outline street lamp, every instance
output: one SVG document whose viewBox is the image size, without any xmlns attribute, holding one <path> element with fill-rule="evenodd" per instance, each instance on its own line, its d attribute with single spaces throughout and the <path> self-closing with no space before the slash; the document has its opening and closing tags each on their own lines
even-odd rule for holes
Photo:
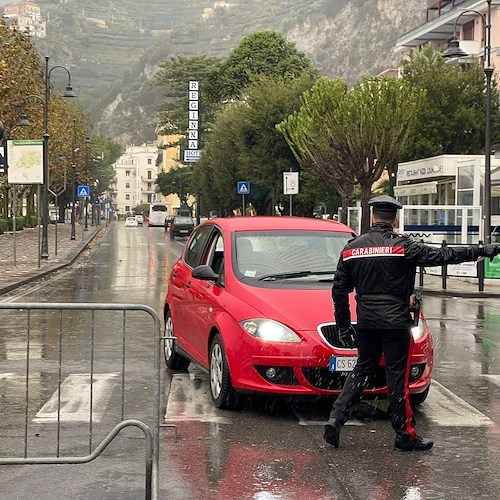
<svg viewBox="0 0 500 500">
<path fill-rule="evenodd" d="M 76 179 L 77 175 L 76 168 L 76 164 L 74 161 L 71 166 L 72 168 L 72 199 L 71 222 L 71 234 L 70 239 L 75 241 L 76 237 L 75 220 L 76 216 L 75 212 L 76 196 L 75 198 L 76 186 Z"/>
<path fill-rule="evenodd" d="M 91 141 L 88 135 L 85 139 L 86 153 L 86 165 L 87 173 L 89 170 L 89 151 L 91 143 Z M 85 211 L 84 218 L 85 216 L 84 226 L 84 230 L 87 231 L 88 229 L 88 208 L 89 198 L 85 196 Z"/>
<path fill-rule="evenodd" d="M 464 57 L 468 54 L 462 50 L 459 45 L 459 41 L 456 35 L 457 31 L 457 23 L 460 17 L 467 13 L 475 13 L 481 17 L 483 24 L 485 47 L 484 47 L 486 63 L 484 69 L 486 80 L 485 125 L 485 176 L 484 187 L 483 216 L 484 222 L 483 226 L 484 240 L 486 244 L 491 243 L 491 152 L 492 148 L 491 143 L 491 107 L 492 101 L 491 97 L 492 77 L 494 69 L 491 65 L 491 0 L 487 0 L 487 16 L 485 17 L 481 12 L 471 9 L 464 9 L 455 20 L 454 27 L 454 35 L 448 47 L 443 53 L 443 57 Z"/>
<path fill-rule="evenodd" d="M 64 69 L 68 75 L 68 83 L 62 97 L 72 98 L 77 96 L 73 90 L 71 84 L 71 76 L 69 70 L 63 66 L 54 66 L 49 71 L 49 56 L 45 56 L 45 91 L 44 98 L 37 95 L 29 95 L 24 99 L 34 98 L 42 102 L 43 106 L 43 180 L 42 203 L 43 210 L 42 213 L 42 228 L 41 249 L 40 258 L 48 258 L 48 233 L 49 211 L 49 170 L 48 147 L 49 140 L 48 125 L 48 118 L 50 91 L 50 77 L 53 70 L 59 68 Z M 24 113 L 18 123 L 19 126 L 30 126 L 31 124 Z"/>
</svg>

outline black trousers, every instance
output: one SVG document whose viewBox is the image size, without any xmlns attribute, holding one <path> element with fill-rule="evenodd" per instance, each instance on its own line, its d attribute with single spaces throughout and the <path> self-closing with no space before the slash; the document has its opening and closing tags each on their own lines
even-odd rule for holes
<svg viewBox="0 0 500 500">
<path fill-rule="evenodd" d="M 356 340 L 358 349 L 358 358 L 357 365 L 347 378 L 342 391 L 334 403 L 330 416 L 343 425 L 352 415 L 361 398 L 363 391 L 369 379 L 377 370 L 382 354 L 384 354 L 389 403 L 391 415 L 392 425 L 396 433 L 404 439 L 411 440 L 415 438 L 414 420 L 409 398 L 409 387 L 410 353 L 413 348 L 413 339 L 410 329 L 398 329 L 394 330 L 378 329 L 358 329 Z"/>
</svg>

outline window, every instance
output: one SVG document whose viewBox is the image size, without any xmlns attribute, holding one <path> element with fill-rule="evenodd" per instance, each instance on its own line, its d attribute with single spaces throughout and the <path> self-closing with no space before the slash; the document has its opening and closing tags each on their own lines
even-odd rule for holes
<svg viewBox="0 0 500 500">
<path fill-rule="evenodd" d="M 152 171 L 148 170 L 147 175 L 147 179 L 152 179 Z"/>
<path fill-rule="evenodd" d="M 185 260 L 186 264 L 193 268 L 197 266 L 199 263 L 208 238 L 212 230 L 211 226 L 204 226 L 194 233 L 194 235 L 191 239 L 185 255 Z"/>
<path fill-rule="evenodd" d="M 125 174 L 128 178 L 130 175 L 130 170 L 126 170 Z"/>
<path fill-rule="evenodd" d="M 149 182 L 147 184 L 147 189 L 150 190 L 152 189 L 152 184 L 153 183 Z"/>
<path fill-rule="evenodd" d="M 126 205 L 125 207 L 125 211 L 128 212 L 130 211 L 130 206 Z"/>
<path fill-rule="evenodd" d="M 150 158 L 147 159 L 147 164 L 150 165 L 152 164 L 152 159 Z"/>
<path fill-rule="evenodd" d="M 215 273 L 219 275 L 218 286 L 224 286 L 224 243 L 222 234 L 218 231 L 214 231 L 214 235 L 212 240 L 208 251 L 206 260 L 206 264 L 210 266 Z"/>
<path fill-rule="evenodd" d="M 472 20 L 463 25 L 463 29 L 462 40 L 474 40 L 474 24 L 475 22 L 476 21 Z"/>
<path fill-rule="evenodd" d="M 150 194 L 148 194 L 147 197 L 147 202 L 150 203 L 151 203 L 152 199 L 152 195 Z"/>
<path fill-rule="evenodd" d="M 130 183 L 128 182 L 125 183 L 125 188 L 128 189 L 130 188 Z"/>
<path fill-rule="evenodd" d="M 125 197 L 126 200 L 130 200 L 130 194 L 126 194 Z"/>
</svg>

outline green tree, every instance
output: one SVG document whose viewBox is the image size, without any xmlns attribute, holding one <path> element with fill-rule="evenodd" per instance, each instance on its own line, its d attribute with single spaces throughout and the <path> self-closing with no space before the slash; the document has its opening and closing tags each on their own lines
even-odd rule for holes
<svg viewBox="0 0 500 500">
<path fill-rule="evenodd" d="M 180 200 L 180 206 L 188 206 L 188 200 L 191 196 L 196 194 L 193 191 L 192 175 L 193 173 L 191 165 L 186 167 L 178 165 L 167 172 L 160 172 L 156 179 L 155 184 L 159 186 L 160 191 L 164 196 L 168 196 L 170 194 L 177 194 Z"/>
<path fill-rule="evenodd" d="M 296 49 L 295 44 L 289 41 L 279 33 L 274 31 L 261 31 L 246 36 L 221 65 L 213 69 L 207 80 L 207 90 L 210 98 L 215 102 L 220 102 L 240 98 L 244 90 L 259 76 L 278 77 L 289 79 L 295 78 L 307 71 L 311 75 L 318 76 L 317 71 L 313 70 L 311 63 L 307 57 Z"/>
<path fill-rule="evenodd" d="M 290 79 L 271 77 L 258 77 L 247 89 L 247 98 L 243 101 L 233 103 L 220 114 L 215 124 L 213 132 L 198 166 L 200 170 L 206 170 L 209 174 L 195 176 L 200 184 L 199 191 L 206 194 L 207 201 L 216 202 L 223 213 L 230 213 L 241 204 L 241 196 L 236 193 L 237 182 L 243 180 L 250 181 L 251 191 L 247 200 L 252 203 L 258 214 L 274 214 L 273 206 L 280 205 L 288 212 L 288 198 L 283 195 L 283 172 L 291 170 L 298 171 L 300 167 L 282 135 L 276 129 L 276 125 L 300 106 L 300 98 L 303 92 L 315 83 L 311 75 L 305 73 L 298 78 Z M 294 198 L 295 212 L 311 215 L 316 201 L 317 191 L 305 189 L 310 180 L 305 176 L 300 195 Z"/>
<path fill-rule="evenodd" d="M 343 194 L 358 183 L 361 189 L 362 230 L 366 231 L 369 226 L 369 200 L 373 183 L 380 178 L 384 170 L 392 169 L 416 129 L 418 112 L 423 103 L 425 91 L 411 86 L 407 81 L 391 78 L 365 78 L 350 89 L 341 81 L 320 80 L 311 91 L 305 93 L 303 107 L 297 112 L 289 117 L 277 127 L 284 134 L 299 160 L 305 168 L 310 168 L 338 188 L 347 183 Z"/>
<path fill-rule="evenodd" d="M 152 81 L 155 86 L 164 87 L 163 102 L 159 111 L 159 126 L 162 134 L 184 134 L 188 129 L 188 100 L 189 81 L 198 81 L 200 85 L 200 124 L 205 129 L 210 128 L 216 107 L 207 100 L 206 81 L 208 77 L 207 75 L 221 64 L 220 59 L 203 55 L 189 57 L 178 55 L 160 63 L 158 71 Z M 200 139 L 204 141 L 204 134 L 200 133 Z"/>
<path fill-rule="evenodd" d="M 407 146 L 401 159 L 407 161 L 443 154 L 479 154 L 484 152 L 485 113 L 484 95 L 485 89 L 485 78 L 484 71 L 480 64 L 476 63 L 459 66 L 447 63 L 441 52 L 427 45 L 420 51 L 412 51 L 408 59 L 402 62 L 402 78 L 411 85 L 426 90 L 426 101 L 419 111 L 418 118 L 419 125 L 412 140 Z M 493 92 L 492 120 L 494 144 L 500 137 L 500 111 L 498 94 Z"/>
</svg>

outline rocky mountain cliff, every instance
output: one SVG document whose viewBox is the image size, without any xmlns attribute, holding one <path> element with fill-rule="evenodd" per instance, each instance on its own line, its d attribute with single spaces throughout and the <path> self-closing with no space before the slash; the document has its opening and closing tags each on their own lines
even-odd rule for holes
<svg viewBox="0 0 500 500">
<path fill-rule="evenodd" d="M 41 55 L 51 55 L 51 63 L 70 66 L 74 86 L 78 88 L 81 101 L 101 131 L 124 143 L 148 141 L 154 137 L 155 111 L 161 98 L 161 90 L 149 84 L 159 62 L 177 54 L 191 55 L 203 53 L 223 57 L 247 34 L 266 29 L 273 29 L 282 33 L 307 55 L 323 75 L 344 78 L 351 83 L 363 75 L 375 74 L 398 65 L 399 61 L 393 50 L 397 36 L 425 22 L 425 9 L 432 1 L 408 0 L 233 0 L 228 2 L 209 0 L 74 0 L 37 0 L 47 23 L 47 39 L 37 41 Z"/>
</svg>

